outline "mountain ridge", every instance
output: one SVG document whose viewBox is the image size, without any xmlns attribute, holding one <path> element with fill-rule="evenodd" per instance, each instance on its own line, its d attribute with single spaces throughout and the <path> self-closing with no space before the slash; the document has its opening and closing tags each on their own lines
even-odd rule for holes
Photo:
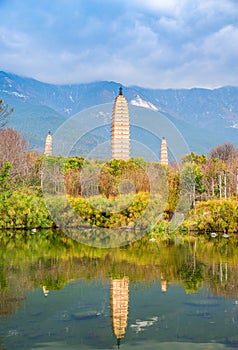
<svg viewBox="0 0 238 350">
<path fill-rule="evenodd" d="M 163 114 L 174 123 L 183 135 L 192 150 L 197 153 L 203 153 L 220 143 L 228 141 L 238 146 L 238 86 L 226 86 L 213 89 L 200 88 L 182 89 L 149 89 L 137 86 L 124 86 L 118 82 L 108 81 L 98 81 L 89 83 L 56 85 L 42 82 L 32 78 L 24 77 L 11 73 L 0 71 L 0 96 L 9 106 L 14 108 L 14 112 L 10 118 L 9 125 L 22 132 L 29 141 L 33 148 L 42 150 L 45 137 L 49 129 L 53 132 L 65 121 L 76 113 L 96 105 L 113 102 L 118 93 L 119 86 L 123 86 L 123 93 L 129 102 L 144 108 L 146 118 L 146 108 L 154 109 Z"/>
</svg>

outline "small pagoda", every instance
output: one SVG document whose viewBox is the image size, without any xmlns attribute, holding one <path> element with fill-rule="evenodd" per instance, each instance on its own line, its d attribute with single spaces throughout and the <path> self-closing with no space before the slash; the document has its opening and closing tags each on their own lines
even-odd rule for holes
<svg viewBox="0 0 238 350">
<path fill-rule="evenodd" d="M 47 156 L 51 156 L 52 154 L 52 136 L 50 130 L 47 135 L 45 143 L 45 147 L 44 154 Z"/>
<path fill-rule="evenodd" d="M 160 149 L 160 163 L 167 166 L 168 164 L 168 151 L 166 139 L 163 136 Z"/>
</svg>

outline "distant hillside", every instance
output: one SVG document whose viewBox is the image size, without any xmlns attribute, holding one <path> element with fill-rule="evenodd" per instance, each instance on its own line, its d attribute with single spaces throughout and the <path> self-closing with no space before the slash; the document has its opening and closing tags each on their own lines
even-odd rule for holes
<svg viewBox="0 0 238 350">
<path fill-rule="evenodd" d="M 191 150 L 198 153 L 205 153 L 211 148 L 226 141 L 231 141 L 238 147 L 238 87 L 224 87 L 212 90 L 206 89 L 169 89 L 165 90 L 159 89 L 148 89 L 135 86 L 131 87 L 123 87 L 123 92 L 129 102 L 134 105 L 160 112 L 166 116 L 180 131 L 189 145 Z M 42 150 L 44 143 L 45 137 L 49 129 L 53 132 L 68 118 L 78 112 L 93 106 L 113 102 L 118 93 L 119 83 L 103 81 L 85 84 L 63 85 L 56 85 L 44 83 L 31 79 L 0 71 L 0 96 L 10 107 L 14 107 L 14 112 L 11 116 L 9 125 L 24 133 L 33 148 Z M 148 116 L 145 110 L 145 118 Z"/>
</svg>

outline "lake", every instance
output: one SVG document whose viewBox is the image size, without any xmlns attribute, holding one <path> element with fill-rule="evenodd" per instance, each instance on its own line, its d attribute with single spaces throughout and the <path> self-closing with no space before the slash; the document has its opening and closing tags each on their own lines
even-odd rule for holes
<svg viewBox="0 0 238 350">
<path fill-rule="evenodd" d="M 171 242 L 151 242 L 148 238 L 144 238 L 126 247 L 111 249 L 92 248 L 75 242 L 57 230 L 39 230 L 35 233 L 20 231 L 15 232 L 9 231 L 1 232 L 0 261 L 0 280 L 1 286 L 0 299 L 0 349 L 44 349 L 133 349 L 160 350 L 177 349 L 238 349 L 238 243 L 236 236 L 211 238 L 200 236 L 191 240 L 181 239 Z"/>
</svg>

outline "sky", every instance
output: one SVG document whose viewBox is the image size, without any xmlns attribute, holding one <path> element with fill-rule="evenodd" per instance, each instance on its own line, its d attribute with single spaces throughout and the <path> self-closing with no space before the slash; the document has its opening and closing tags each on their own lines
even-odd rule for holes
<svg viewBox="0 0 238 350">
<path fill-rule="evenodd" d="M 0 0 L 0 70 L 34 78 L 46 82 L 59 84 L 82 83 L 102 80 L 115 81 L 128 86 L 135 85 L 148 88 L 187 88 L 198 87 L 213 88 L 228 85 L 238 86 L 238 0 L 46 0 Z"/>
</svg>

